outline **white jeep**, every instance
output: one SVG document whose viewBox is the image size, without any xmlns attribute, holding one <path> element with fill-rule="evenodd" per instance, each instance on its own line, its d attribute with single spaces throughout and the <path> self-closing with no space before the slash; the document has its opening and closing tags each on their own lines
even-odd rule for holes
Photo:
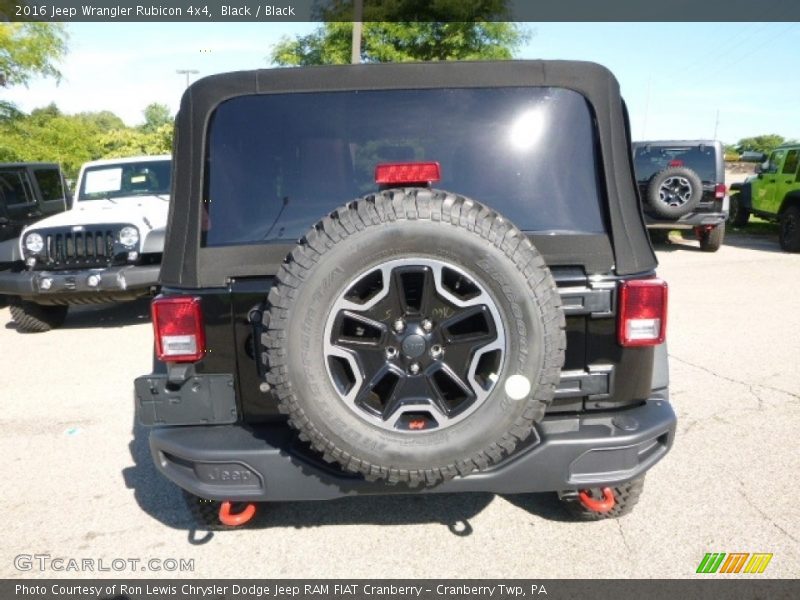
<svg viewBox="0 0 800 600">
<path fill-rule="evenodd" d="M 12 271 L 0 273 L 0 293 L 10 296 L 11 313 L 19 331 L 28 332 L 46 331 L 63 324 L 70 305 L 127 301 L 150 294 L 157 286 L 168 212 L 171 177 L 171 157 L 163 155 L 93 161 L 83 165 L 79 175 L 73 205 L 70 210 L 41 220 L 25 228 L 20 235 L 20 251 L 23 261 Z"/>
</svg>

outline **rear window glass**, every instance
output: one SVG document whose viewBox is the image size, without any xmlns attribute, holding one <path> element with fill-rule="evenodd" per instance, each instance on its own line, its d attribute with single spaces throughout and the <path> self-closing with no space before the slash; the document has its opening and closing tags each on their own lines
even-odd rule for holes
<svg viewBox="0 0 800 600">
<path fill-rule="evenodd" d="M 717 183 L 716 160 L 716 151 L 714 145 L 694 146 L 661 146 L 644 144 L 634 148 L 634 167 L 638 181 L 646 181 L 650 179 L 657 173 L 669 167 L 677 166 L 689 168 L 698 174 L 702 181 L 713 183 Z"/>
<path fill-rule="evenodd" d="M 379 189 L 373 178 L 378 163 L 436 161 L 441 164 L 442 180 L 433 186 L 463 194 L 493 207 L 526 231 L 556 230 L 602 233 L 605 229 L 596 155 L 593 116 L 583 95 L 560 88 L 522 87 L 518 88 L 490 88 L 364 91 L 241 96 L 224 102 L 216 109 L 208 131 L 206 184 L 204 193 L 203 244 L 208 246 L 297 239 L 319 219 L 347 201 Z"/>
</svg>

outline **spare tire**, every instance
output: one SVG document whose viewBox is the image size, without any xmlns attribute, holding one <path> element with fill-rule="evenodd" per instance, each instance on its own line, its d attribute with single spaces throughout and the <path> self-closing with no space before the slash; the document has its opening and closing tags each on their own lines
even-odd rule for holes
<svg viewBox="0 0 800 600">
<path fill-rule="evenodd" d="M 655 174 L 648 185 L 647 200 L 652 212 L 661 217 L 668 219 L 676 219 L 689 213 L 696 208 L 702 196 L 703 186 L 700 177 L 691 169 L 684 167 L 670 167 Z"/>
<path fill-rule="evenodd" d="M 498 463 L 530 436 L 553 396 L 564 360 L 565 321 L 555 283 L 540 254 L 523 233 L 496 212 L 472 200 L 446 192 L 420 188 L 386 190 L 343 206 L 315 225 L 287 257 L 268 296 L 269 308 L 264 314 L 267 377 L 292 425 L 326 460 L 369 479 L 428 485 Z"/>
</svg>

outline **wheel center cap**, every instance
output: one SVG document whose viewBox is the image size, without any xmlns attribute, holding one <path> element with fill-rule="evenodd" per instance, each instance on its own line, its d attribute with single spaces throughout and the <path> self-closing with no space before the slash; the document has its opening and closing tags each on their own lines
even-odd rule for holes
<svg viewBox="0 0 800 600">
<path fill-rule="evenodd" d="M 409 358 L 416 358 L 422 355 L 426 349 L 426 343 L 424 338 L 420 335 L 416 334 L 412 334 L 405 338 L 402 343 L 402 349 L 404 354 Z"/>
</svg>

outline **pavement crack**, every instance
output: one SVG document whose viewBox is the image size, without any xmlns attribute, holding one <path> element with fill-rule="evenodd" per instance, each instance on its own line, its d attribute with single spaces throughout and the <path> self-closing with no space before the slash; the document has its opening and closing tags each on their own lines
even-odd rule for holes
<svg viewBox="0 0 800 600">
<path fill-rule="evenodd" d="M 785 394 L 795 399 L 800 400 L 800 394 L 776 387 L 765 384 L 753 383 L 741 380 L 724 375 L 706 367 L 686 360 L 670 353 L 669 358 L 678 362 L 705 372 L 723 380 L 746 387 L 748 390 L 757 400 L 759 409 L 763 409 L 763 400 L 755 389 L 763 389 Z"/>
<path fill-rule="evenodd" d="M 760 516 L 776 529 L 794 542 L 796 543 L 800 543 L 800 541 L 777 523 L 754 502 L 750 498 L 746 491 L 744 481 L 738 480 L 740 487 L 739 492 L 749 506 L 755 510 Z"/>
<path fill-rule="evenodd" d="M 629 556 L 633 556 L 633 552 L 629 544 L 619 519 L 616 519 L 616 524 L 624 545 L 626 549 Z"/>
</svg>

